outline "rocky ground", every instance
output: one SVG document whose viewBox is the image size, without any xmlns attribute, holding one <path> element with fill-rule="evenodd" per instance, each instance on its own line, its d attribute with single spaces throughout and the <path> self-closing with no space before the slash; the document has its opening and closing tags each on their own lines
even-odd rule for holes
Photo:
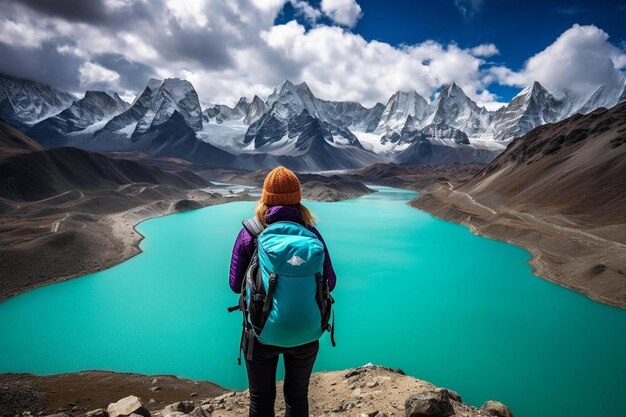
<svg viewBox="0 0 626 417">
<path fill-rule="evenodd" d="M 92 371 L 42 377 L 25 374 L 0 374 L 0 416 L 27 416 L 34 415 L 62 417 L 88 416 L 93 417 L 124 417 L 128 416 L 161 417 L 236 417 L 247 415 L 249 396 L 247 391 L 227 391 L 211 383 L 183 380 L 167 376 L 147 376 Z M 362 367 L 342 371 L 314 373 L 311 378 L 309 398 L 311 416 L 327 416 L 387 417 L 394 416 L 419 417 L 486 417 L 491 416 L 512 417 L 511 411 L 498 401 L 488 401 L 480 409 L 464 403 L 458 393 L 406 375 L 401 371 L 368 364 Z M 277 384 L 277 415 L 284 415 L 284 402 L 282 398 L 282 381 Z"/>
<path fill-rule="evenodd" d="M 137 224 L 146 219 L 199 207 L 234 201 L 216 194 L 205 193 L 200 190 L 177 190 L 163 185 L 132 184 L 117 190 L 90 192 L 71 191 L 42 201 L 17 203 L 15 207 L 0 214 L 0 301 L 27 290 L 54 282 L 65 280 L 111 267 L 141 252 L 139 244 L 143 237 L 134 229 Z M 234 199 L 243 199 L 252 197 L 241 196 Z"/>
<path fill-rule="evenodd" d="M 391 163 L 381 163 L 358 169 L 347 171 L 340 176 L 357 181 L 420 191 L 439 181 L 446 181 L 456 184 L 463 182 L 472 177 L 485 167 L 485 165 L 479 164 L 460 164 L 422 165 L 411 165 Z"/>
</svg>

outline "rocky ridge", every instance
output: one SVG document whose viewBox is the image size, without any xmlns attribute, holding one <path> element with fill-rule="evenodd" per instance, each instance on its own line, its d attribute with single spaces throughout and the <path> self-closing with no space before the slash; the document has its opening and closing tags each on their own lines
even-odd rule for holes
<svg viewBox="0 0 626 417">
<path fill-rule="evenodd" d="M 461 396 L 455 392 L 406 375 L 400 370 L 367 364 L 361 367 L 340 371 L 314 373 L 311 378 L 309 393 L 310 415 L 320 417 L 340 416 L 381 417 L 403 416 L 409 417 L 513 417 L 508 407 L 497 401 L 487 401 L 479 408 L 463 403 Z M 75 401 L 68 401 L 67 406 L 56 408 L 56 414 L 48 414 L 43 410 L 10 410 L 24 417 L 35 415 L 54 417 L 138 417 L 231 417 L 247 415 L 250 394 L 246 391 L 229 391 L 203 398 L 196 392 L 189 393 L 165 406 L 150 398 L 146 401 L 132 394 L 93 409 Z M 279 393 L 276 404 L 277 416 L 285 412 L 284 400 Z M 150 391 L 156 394 L 162 390 L 156 377 Z M 282 380 L 277 386 L 278 393 L 282 392 Z"/>
</svg>

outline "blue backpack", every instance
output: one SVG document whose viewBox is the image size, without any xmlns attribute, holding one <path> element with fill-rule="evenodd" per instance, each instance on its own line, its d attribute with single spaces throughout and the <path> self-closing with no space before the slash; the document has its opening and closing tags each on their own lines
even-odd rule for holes
<svg viewBox="0 0 626 417">
<path fill-rule="evenodd" d="M 229 308 L 229 312 L 239 309 L 243 312 L 243 327 L 240 351 L 245 348 L 247 359 L 252 359 L 255 338 L 263 344 L 285 347 L 292 347 L 318 340 L 326 330 L 331 333 L 331 342 L 334 347 L 334 315 L 332 324 L 329 323 L 334 300 L 330 294 L 327 280 L 323 275 L 323 269 L 325 256 L 324 245 L 315 234 L 301 224 L 289 221 L 278 221 L 264 228 L 255 216 L 242 222 L 254 241 L 254 251 L 243 281 L 239 305 Z"/>
</svg>

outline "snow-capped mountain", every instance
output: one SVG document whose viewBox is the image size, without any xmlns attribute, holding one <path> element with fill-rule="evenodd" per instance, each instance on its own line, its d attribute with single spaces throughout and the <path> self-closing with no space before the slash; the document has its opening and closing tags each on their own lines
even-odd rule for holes
<svg viewBox="0 0 626 417">
<path fill-rule="evenodd" d="M 415 120 L 422 120 L 425 111 L 428 105 L 428 101 L 423 97 L 414 91 L 405 92 L 399 91 L 391 96 L 386 105 L 375 130 L 376 133 L 382 134 L 386 134 L 390 132 L 400 132 L 406 123 L 407 118 L 411 117 L 411 123 Z"/>
<path fill-rule="evenodd" d="M 263 115 L 267 109 L 265 102 L 259 97 L 255 95 L 252 101 L 246 110 L 246 113 L 244 119 L 244 123 L 249 125 L 253 123 L 259 119 Z"/>
<path fill-rule="evenodd" d="M 497 141 L 508 141 L 524 134 L 538 126 L 560 120 L 566 117 L 563 102 L 558 100 L 539 83 L 535 81 L 532 85 L 526 88 L 513 98 L 513 99 L 504 109 L 500 109 L 497 113 L 493 125 L 494 139 Z"/>
<path fill-rule="evenodd" d="M 138 121 L 141 120 L 151 107 L 153 101 L 159 88 L 163 81 L 155 79 L 150 79 L 144 91 L 138 96 L 127 110 L 112 118 L 103 128 L 96 132 L 96 135 L 106 133 L 110 133 L 122 135 L 129 137 L 134 133 Z"/>
<path fill-rule="evenodd" d="M 164 123 L 172 116 L 175 111 L 182 115 L 186 122 L 194 131 L 198 131 L 202 129 L 202 112 L 198 96 L 193 86 L 189 81 L 176 78 L 169 78 L 164 80 L 157 91 L 149 109 L 145 114 L 138 122 L 135 130 L 134 135 L 144 133 L 149 129 Z"/>
<path fill-rule="evenodd" d="M 144 133 L 154 127 L 167 122 L 174 112 L 178 112 L 186 121 L 189 126 L 195 131 L 200 131 L 202 127 L 202 112 L 197 93 L 189 81 L 176 78 L 162 80 L 151 79 L 142 93 L 134 102 L 128 110 L 110 120 L 100 131 L 96 132 L 96 136 L 106 133 L 120 136 L 135 137 Z"/>
<path fill-rule="evenodd" d="M 324 101 L 326 109 L 332 112 L 332 119 L 353 131 L 373 132 L 376 128 L 383 113 L 385 107 L 381 103 L 377 103 L 371 108 L 367 108 L 356 102 Z"/>
<path fill-rule="evenodd" d="M 449 126 L 460 130 L 465 133 L 468 137 L 481 137 L 490 136 L 491 124 L 493 114 L 487 111 L 484 107 L 480 107 L 464 93 L 464 91 L 453 82 L 443 88 L 435 100 L 428 106 L 420 123 L 423 126 L 444 123 Z"/>
<path fill-rule="evenodd" d="M 203 116 L 203 121 L 206 123 L 214 122 L 220 124 L 227 122 L 239 122 L 248 125 L 253 123 L 263 115 L 267 109 L 265 102 L 259 97 L 256 94 L 250 102 L 246 97 L 241 97 L 233 109 L 226 105 L 218 104 L 206 109 L 202 112 Z"/>
<path fill-rule="evenodd" d="M 251 99 L 242 97 L 233 108 L 219 103 L 202 110 L 198 96 L 190 82 L 181 79 L 151 80 L 129 108 L 116 94 L 88 91 L 82 99 L 68 102 L 69 95 L 39 84 L 5 77 L 0 79 L 0 115 L 25 130 L 32 127 L 24 122 L 54 111 L 35 125 L 29 132 L 47 146 L 75 146 L 88 149 L 114 151 L 140 151 L 156 156 L 181 158 L 204 165 L 256 168 L 267 167 L 280 163 L 292 168 L 308 171 L 352 168 L 382 161 L 394 161 L 412 163 L 488 162 L 504 149 L 509 141 L 542 124 L 559 121 L 577 112 L 588 113 L 599 106 L 610 107 L 626 100 L 626 75 L 615 85 L 605 85 L 583 94 L 564 89 L 549 91 L 536 82 L 523 90 L 506 106 L 494 112 L 479 106 L 454 83 L 444 86 L 431 102 L 414 91 L 394 93 L 385 105 L 378 103 L 369 109 L 356 102 L 322 100 L 317 98 L 306 83 L 295 84 L 287 80 L 276 87 L 265 101 L 256 95 Z"/>
<path fill-rule="evenodd" d="M 626 100 L 626 75 L 623 75 L 620 85 L 614 86 L 603 85 L 598 88 L 576 112 L 584 114 L 588 113 L 600 107 L 610 108 L 613 107 L 619 103 Z"/>
<path fill-rule="evenodd" d="M 262 129 L 252 136 L 246 138 L 252 151 L 240 155 L 244 167 L 263 167 L 281 164 L 302 171 L 328 170 L 345 169 L 360 167 L 383 161 L 380 157 L 372 152 L 363 149 L 357 138 L 347 129 L 331 124 L 309 114 L 308 110 L 304 109 L 300 114 L 290 119 L 286 126 L 273 124 L 278 120 L 273 114 L 268 116 L 271 122 L 263 124 Z M 265 134 L 270 127 L 275 127 L 280 130 L 272 133 L 282 134 L 277 141 L 273 137 Z"/>
<path fill-rule="evenodd" d="M 109 93 L 98 91 L 87 91 L 84 97 L 75 101 L 67 108 L 58 114 L 43 120 L 27 130 L 27 134 L 45 146 L 59 146 L 68 141 L 68 136 L 78 134 L 91 134 L 114 116 L 129 108 L 129 104 L 124 101 L 115 93 Z"/>
<path fill-rule="evenodd" d="M 408 142 L 414 142 L 418 140 L 427 140 L 430 142 L 447 146 L 470 145 L 470 141 L 467 134 L 461 130 L 448 125 L 444 122 L 440 122 L 430 124 L 418 129 L 414 128 L 409 125 L 405 125 L 400 135 L 405 138 L 411 138 Z"/>
<path fill-rule="evenodd" d="M 217 123 L 221 123 L 236 120 L 242 120 L 245 116 L 250 105 L 250 104 L 245 97 L 241 97 L 236 106 L 232 108 L 226 105 L 218 104 L 210 108 L 203 111 L 203 120 L 210 123 L 213 119 Z"/>
<path fill-rule="evenodd" d="M 67 92 L 63 92 L 46 85 L 32 81 L 19 79 L 4 74 L 0 74 L 0 117 L 6 120 L 16 127 L 21 128 L 28 127 L 48 117 L 60 112 L 69 106 L 76 98 Z"/>
</svg>

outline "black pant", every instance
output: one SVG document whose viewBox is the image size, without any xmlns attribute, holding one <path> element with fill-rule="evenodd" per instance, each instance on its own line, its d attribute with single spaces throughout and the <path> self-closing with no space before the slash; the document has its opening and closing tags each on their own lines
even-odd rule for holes
<svg viewBox="0 0 626 417">
<path fill-rule="evenodd" d="M 274 406 L 276 394 L 276 374 L 279 355 L 283 354 L 285 369 L 285 375 L 283 391 L 285 399 L 286 409 L 285 417 L 308 417 L 308 389 L 310 376 L 319 348 L 319 340 L 295 347 L 287 348 L 261 344 L 258 340 L 254 340 L 253 360 L 246 360 L 246 364 L 249 382 L 250 402 L 249 417 L 275 417 Z"/>
</svg>

